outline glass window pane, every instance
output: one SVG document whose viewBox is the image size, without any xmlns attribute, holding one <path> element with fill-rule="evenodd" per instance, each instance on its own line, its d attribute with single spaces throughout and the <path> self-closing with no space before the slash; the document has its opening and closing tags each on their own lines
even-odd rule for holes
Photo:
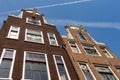
<svg viewBox="0 0 120 80">
<path fill-rule="evenodd" d="M 43 54 L 39 54 L 31 52 L 27 52 L 26 56 L 25 69 L 25 79 L 39 80 L 48 80 L 47 68 L 45 60 L 45 55 Z M 30 76 L 32 77 L 29 77 Z"/>
<path fill-rule="evenodd" d="M 113 74 L 108 67 L 96 67 L 96 69 L 99 73 L 101 76 L 102 80 L 117 80 Z"/>
<path fill-rule="evenodd" d="M 80 67 L 84 74 L 87 80 L 94 80 L 94 79 L 90 71 L 86 65 L 87 64 L 80 64 Z"/>
<path fill-rule="evenodd" d="M 9 78 L 9 74 L 11 66 L 12 61 L 10 60 L 6 60 L 4 59 L 1 64 L 0 69 L 0 77 L 7 78 Z"/>
<path fill-rule="evenodd" d="M 59 65 L 58 63 L 58 68 L 61 80 L 68 80 L 68 79 L 65 69 L 64 65 Z"/>
<path fill-rule="evenodd" d="M 42 32 L 40 31 L 35 30 L 27 29 L 27 34 L 26 32 L 27 36 L 26 34 L 26 40 L 28 41 L 41 43 L 43 42 L 43 41 L 42 37 L 43 39 Z"/>
<path fill-rule="evenodd" d="M 79 36 L 81 40 L 86 40 L 86 39 L 82 33 L 79 33 Z"/>
</svg>

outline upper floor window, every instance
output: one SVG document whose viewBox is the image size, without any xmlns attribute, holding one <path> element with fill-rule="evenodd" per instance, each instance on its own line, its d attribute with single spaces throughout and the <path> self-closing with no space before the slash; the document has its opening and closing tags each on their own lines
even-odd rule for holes
<svg viewBox="0 0 120 80">
<path fill-rule="evenodd" d="M 41 24 L 40 20 L 33 18 L 28 18 L 27 16 L 26 21 L 28 23 L 29 23 L 37 25 L 41 25 Z"/>
<path fill-rule="evenodd" d="M 12 26 L 11 26 L 7 37 L 10 38 L 14 39 L 18 39 L 19 35 L 20 27 Z"/>
<path fill-rule="evenodd" d="M 54 55 L 54 57 L 53 55 L 56 67 L 58 74 L 59 80 L 71 80 L 66 67 L 63 57 L 59 55 Z"/>
<path fill-rule="evenodd" d="M 120 68 L 116 68 L 119 73 L 120 73 Z"/>
<path fill-rule="evenodd" d="M 93 46 L 83 46 L 85 51 L 86 51 L 87 54 L 99 56 L 99 54 L 95 47 Z"/>
<path fill-rule="evenodd" d="M 58 43 L 56 37 L 54 33 L 48 33 L 48 37 L 49 39 L 50 45 L 58 45 Z"/>
<path fill-rule="evenodd" d="M 27 41 L 40 43 L 44 43 L 42 31 L 33 30 L 29 29 L 26 29 L 25 40 Z"/>
<path fill-rule="evenodd" d="M 46 54 L 34 52 L 25 51 L 24 56 L 23 72 L 23 77 L 21 77 L 25 80 L 50 80 L 50 76 L 49 71 L 48 62 Z"/>
<path fill-rule="evenodd" d="M 87 64 L 79 63 L 81 69 L 85 77 L 85 80 L 95 80 L 90 69 Z"/>
<path fill-rule="evenodd" d="M 4 78 L 8 80 L 9 79 L 11 79 L 12 75 L 13 68 L 15 55 L 15 50 L 11 49 L 3 49 L 3 50 L 0 61 L 0 80 L 1 78 L 4 79 Z"/>
<path fill-rule="evenodd" d="M 104 80 L 118 80 L 116 78 L 108 67 L 105 67 L 97 66 L 96 69 L 100 75 L 101 79 Z"/>
<path fill-rule="evenodd" d="M 78 53 L 80 53 L 80 51 L 76 43 L 74 42 L 76 41 L 69 41 L 70 46 L 73 52 Z"/>
<path fill-rule="evenodd" d="M 86 40 L 86 37 L 81 33 L 79 33 L 79 36 L 80 40 Z"/>
<path fill-rule="evenodd" d="M 105 47 L 100 47 L 100 48 L 105 55 L 105 56 L 109 58 L 113 58 L 111 54 L 109 52 Z"/>
</svg>

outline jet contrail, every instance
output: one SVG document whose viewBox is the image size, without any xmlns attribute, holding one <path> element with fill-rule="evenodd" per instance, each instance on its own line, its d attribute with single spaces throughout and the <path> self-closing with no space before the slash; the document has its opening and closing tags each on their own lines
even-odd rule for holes
<svg viewBox="0 0 120 80">
<path fill-rule="evenodd" d="M 43 8 L 52 7 L 65 5 L 75 4 L 85 2 L 90 1 L 92 0 L 81 0 L 79 1 L 75 1 L 63 3 L 54 4 L 45 6 L 35 7 L 33 7 L 39 9 Z"/>
<path fill-rule="evenodd" d="M 66 5 L 75 4 L 84 2 L 93 1 L 91 0 L 78 0 L 80 1 L 75 1 L 62 3 L 54 4 L 43 6 L 38 7 L 26 8 L 29 9 L 34 9 L 32 8 L 41 9 L 46 8 L 59 6 Z M 10 11 L 0 13 L 0 15 L 5 14 L 18 12 L 21 10 L 19 8 L 18 10 Z"/>
</svg>

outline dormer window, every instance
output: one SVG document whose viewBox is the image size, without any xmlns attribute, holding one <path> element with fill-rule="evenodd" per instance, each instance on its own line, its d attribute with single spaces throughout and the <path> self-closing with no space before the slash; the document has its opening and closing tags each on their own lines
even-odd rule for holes
<svg viewBox="0 0 120 80">
<path fill-rule="evenodd" d="M 28 23 L 29 23 L 37 25 L 41 25 L 41 24 L 40 20 L 33 18 L 28 18 L 27 16 L 26 21 Z"/>
</svg>

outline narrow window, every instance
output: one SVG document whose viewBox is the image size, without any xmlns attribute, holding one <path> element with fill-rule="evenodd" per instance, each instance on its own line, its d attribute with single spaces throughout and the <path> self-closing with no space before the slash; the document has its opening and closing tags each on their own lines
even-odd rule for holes
<svg viewBox="0 0 120 80">
<path fill-rule="evenodd" d="M 99 55 L 98 52 L 94 46 L 83 46 L 87 54 L 94 55 L 98 56 Z"/>
<path fill-rule="evenodd" d="M 86 37 L 81 33 L 79 33 L 79 36 L 80 40 L 86 40 Z"/>
<path fill-rule="evenodd" d="M 15 55 L 15 50 L 11 49 L 4 49 L 2 55 L 1 54 L 0 65 L 0 78 L 2 78 L 5 79 L 3 78 L 11 79 L 13 68 Z"/>
<path fill-rule="evenodd" d="M 26 40 L 27 41 L 40 43 L 44 43 L 43 38 L 43 36 L 42 31 L 33 30 L 29 29 L 26 29 L 25 41 Z"/>
<path fill-rule="evenodd" d="M 29 23 L 37 25 L 41 25 L 41 24 L 40 20 L 33 18 L 28 18 L 27 16 L 26 21 L 28 23 Z"/>
<path fill-rule="evenodd" d="M 90 68 L 89 70 L 88 65 L 81 63 L 79 63 L 81 69 L 84 75 L 86 80 L 94 80 L 94 79 L 91 72 L 90 73 Z"/>
<path fill-rule="evenodd" d="M 25 56 L 24 59 L 25 57 L 24 62 L 24 69 L 23 73 L 24 71 L 23 78 L 23 79 L 28 80 L 50 80 L 49 76 L 48 67 L 47 58 L 45 54 L 32 52 L 25 52 Z"/>
<path fill-rule="evenodd" d="M 73 52 L 78 53 L 80 53 L 80 51 L 77 45 L 74 41 L 69 41 L 70 46 Z"/>
<path fill-rule="evenodd" d="M 117 80 L 113 74 L 108 67 L 103 67 L 97 66 L 96 69 L 99 73 L 102 80 Z"/>
<path fill-rule="evenodd" d="M 17 39 L 18 39 L 19 35 L 19 33 L 20 27 L 12 26 L 11 26 L 8 34 L 8 38 Z"/>
<path fill-rule="evenodd" d="M 54 55 L 54 58 L 56 66 L 57 72 L 58 72 L 59 80 L 70 80 L 70 78 L 65 64 L 63 57 L 58 55 Z"/>
<path fill-rule="evenodd" d="M 48 33 L 48 37 L 49 39 L 50 45 L 58 45 L 55 34 L 53 33 Z"/>
<path fill-rule="evenodd" d="M 100 47 L 100 48 L 105 55 L 105 56 L 109 58 L 114 58 L 112 56 L 105 47 Z"/>
</svg>

